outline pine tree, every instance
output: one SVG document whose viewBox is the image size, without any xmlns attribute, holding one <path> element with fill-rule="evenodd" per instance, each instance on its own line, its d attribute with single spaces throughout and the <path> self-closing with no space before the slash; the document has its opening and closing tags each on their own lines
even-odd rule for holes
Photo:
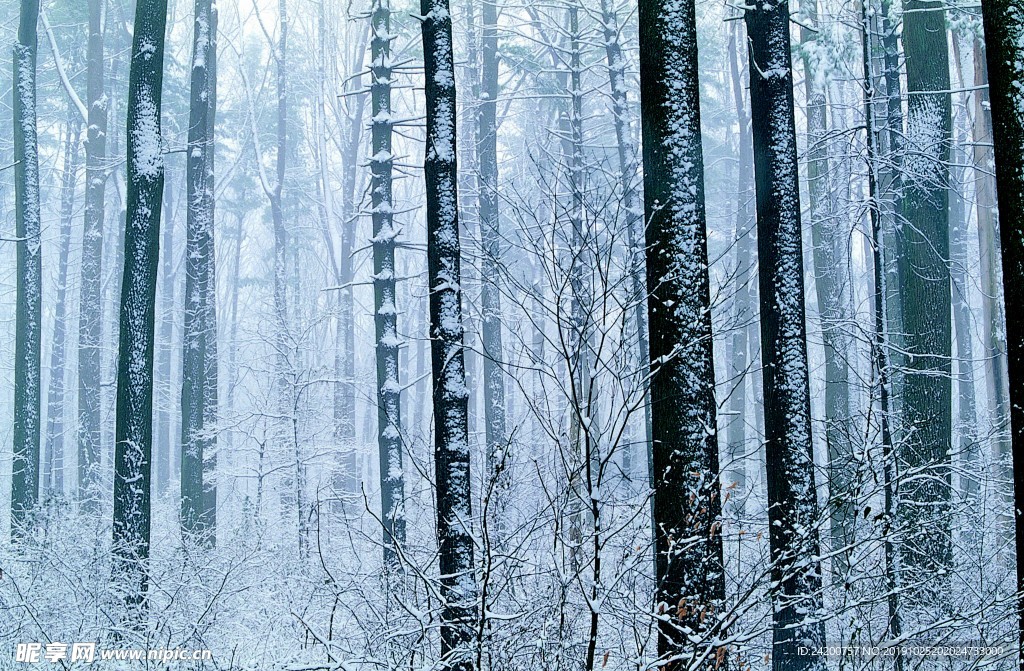
<svg viewBox="0 0 1024 671">
<path fill-rule="evenodd" d="M 148 563 L 150 548 L 152 427 L 155 301 L 159 255 L 159 235 L 164 179 L 160 115 L 162 98 L 163 61 L 167 0 L 140 0 L 136 8 L 128 98 L 127 147 L 127 209 L 124 239 L 124 270 L 122 284 L 117 375 L 116 437 L 114 462 L 113 569 L 115 581 L 122 585 L 128 627 L 137 628 L 144 626 L 139 611 L 145 603 L 148 586 Z"/>
<path fill-rule="evenodd" d="M 196 0 L 195 10 L 187 166 L 187 214 L 184 346 L 183 353 L 181 468 L 181 523 L 183 534 L 197 535 L 197 540 L 212 544 L 215 540 L 216 490 L 212 478 L 215 466 L 217 403 L 217 324 L 214 225 L 214 133 L 216 106 L 216 90 L 217 6 L 212 0 Z"/>
<path fill-rule="evenodd" d="M 427 213 L 427 247 L 434 418 L 437 534 L 441 580 L 441 642 L 442 668 L 446 671 L 468 671 L 474 667 L 471 642 L 478 596 L 474 561 L 468 421 L 468 391 L 465 378 L 457 181 L 456 140 L 456 96 L 451 18 L 447 0 L 421 0 L 421 23 L 424 60 L 426 112 L 426 143 L 424 167 Z"/>
<path fill-rule="evenodd" d="M 640 3 L 640 58 L 647 257 L 648 311 L 650 323 L 651 384 L 656 586 L 656 611 L 659 615 L 658 653 L 671 669 L 716 668 L 724 651 L 714 644 L 725 594 L 712 335 L 704 192 L 704 168 L 701 141 L 695 4 L 689 0 Z"/>
<path fill-rule="evenodd" d="M 766 457 L 773 591 L 773 668 L 777 671 L 824 669 L 824 658 L 798 654 L 797 645 L 813 647 L 824 644 L 824 625 L 816 618 L 821 608 L 821 584 L 816 495 L 811 434 L 809 385 L 807 363 L 801 227 L 788 2 L 757 1 L 745 14 L 749 44 L 751 110 L 755 173 Z"/>
<path fill-rule="evenodd" d="M 23 536 L 39 495 L 40 461 L 42 273 L 36 99 L 36 83 L 38 0 L 21 0 L 18 34 L 13 53 L 14 72 L 13 87 L 13 135 L 14 139 L 17 279 L 15 338 L 13 452 L 11 498 L 11 536 L 16 540 Z"/>
<path fill-rule="evenodd" d="M 1003 286 L 1006 315 L 1020 315 L 1024 309 L 1024 162 L 1020 161 L 1024 153 L 1024 0 L 983 0 L 982 10 L 986 43 L 993 130 L 993 137 L 999 138 L 994 147 L 1002 255 Z M 1019 621 L 1019 668 L 1024 669 L 1024 560 L 1024 470 L 1024 336 L 1019 322 L 1007 318 L 1007 344 L 1014 501 L 1017 601 Z"/>
</svg>

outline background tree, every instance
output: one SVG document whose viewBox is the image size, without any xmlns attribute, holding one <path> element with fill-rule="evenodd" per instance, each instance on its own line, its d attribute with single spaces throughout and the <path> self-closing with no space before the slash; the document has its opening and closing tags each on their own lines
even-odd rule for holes
<svg viewBox="0 0 1024 671">
<path fill-rule="evenodd" d="M 181 468 L 181 520 L 183 532 L 199 535 L 205 543 L 215 542 L 216 490 L 212 478 L 215 464 L 218 379 L 216 285 L 214 231 L 214 133 L 216 109 L 216 92 L 217 6 L 210 0 L 196 0 L 195 9 L 187 165 L 187 184 L 188 212 L 186 249 L 185 324 L 183 358 Z"/>
</svg>

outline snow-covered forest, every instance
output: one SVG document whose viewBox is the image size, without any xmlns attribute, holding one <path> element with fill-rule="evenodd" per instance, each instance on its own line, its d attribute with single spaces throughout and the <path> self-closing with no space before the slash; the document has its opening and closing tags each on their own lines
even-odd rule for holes
<svg viewBox="0 0 1024 671">
<path fill-rule="evenodd" d="M 29 668 L 28 642 L 55 668 L 388 671 L 1024 669 L 1024 335 L 1024 0 L 541 0 L 0 0 L 0 108 L 0 669 Z M 49 652 L 78 641 L 109 649 L 210 650 L 208 659 L 91 662 Z"/>
</svg>

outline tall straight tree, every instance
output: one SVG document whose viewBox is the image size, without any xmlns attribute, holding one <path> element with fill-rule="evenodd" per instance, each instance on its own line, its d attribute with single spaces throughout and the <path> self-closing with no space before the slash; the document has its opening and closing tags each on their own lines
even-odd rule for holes
<svg viewBox="0 0 1024 671">
<path fill-rule="evenodd" d="M 948 164 L 950 155 L 951 121 L 950 79 L 945 15 L 942 3 L 936 0 L 908 0 L 904 6 L 903 35 L 907 73 L 907 150 L 902 163 L 904 193 L 898 264 L 905 362 L 902 393 L 903 435 L 898 455 L 900 469 L 916 473 L 902 484 L 896 513 L 909 532 L 901 546 L 904 569 L 912 582 L 950 567 L 952 547 L 950 526 L 952 401 L 951 353 L 951 300 L 949 260 Z"/>
<path fill-rule="evenodd" d="M 843 259 L 846 249 L 846 233 L 838 229 L 840 219 L 831 203 L 834 196 L 831 188 L 826 89 L 822 75 L 816 71 L 812 57 L 818 37 L 816 29 L 801 24 L 800 37 L 802 45 L 807 126 L 807 188 L 812 239 L 816 295 L 825 355 L 825 438 L 828 457 L 829 511 L 833 561 L 833 581 L 842 581 L 849 569 L 855 501 L 851 497 L 852 450 L 850 436 L 850 374 L 848 362 L 850 340 L 843 331 L 848 310 L 850 282 Z M 817 25 L 817 0 L 800 0 L 800 8 L 805 20 Z"/>
<path fill-rule="evenodd" d="M 630 287 L 633 319 L 636 336 L 641 374 L 646 381 L 650 372 L 648 327 L 645 309 L 644 252 L 638 246 L 640 235 L 637 229 L 643 218 L 636 186 L 637 169 L 636 150 L 630 130 L 630 115 L 627 98 L 626 74 L 621 42 L 622 38 L 618 15 L 611 0 L 601 0 L 601 14 L 614 127 L 615 131 L 620 184 L 625 216 L 626 241 L 629 248 Z M 651 411 L 649 390 L 645 390 L 644 417 L 644 444 L 646 451 L 650 451 L 651 439 Z M 625 446 L 624 450 L 623 469 L 628 480 L 633 476 L 633 446 Z"/>
<path fill-rule="evenodd" d="M 982 5 L 994 136 L 1000 140 L 994 146 L 1002 254 L 1003 285 L 1006 315 L 1020 315 L 1024 310 L 1024 163 L 1020 160 L 1024 153 L 1024 0 L 983 0 Z M 1024 531 L 1024 330 L 1016 319 L 1007 319 L 1007 346 L 1013 476 L 1018 624 L 1018 669 L 1024 669 Z"/>
<path fill-rule="evenodd" d="M 719 612 L 726 593 L 720 518 L 721 512 L 712 336 L 704 190 L 704 167 L 701 141 L 695 4 L 690 0 L 660 0 L 640 3 L 640 62 L 647 257 L 648 309 L 651 339 L 650 343 L 655 547 L 657 612 L 659 616 L 658 654 L 672 669 L 715 668 L 721 661 L 715 639 Z"/>
<path fill-rule="evenodd" d="M 100 402 L 101 396 L 102 276 L 103 224 L 105 213 L 105 187 L 108 173 L 106 162 L 107 100 L 105 88 L 104 25 L 106 0 L 89 0 L 89 34 L 87 52 L 87 111 L 85 212 L 81 259 L 78 362 L 78 497 L 85 509 L 95 509 L 98 504 L 98 471 L 100 456 L 101 426 Z"/>
<path fill-rule="evenodd" d="M 475 666 L 470 646 L 478 596 L 471 525 L 472 516 L 468 416 L 468 390 L 466 386 L 463 343 L 464 331 L 461 297 L 461 271 L 458 211 L 456 143 L 456 95 L 451 18 L 447 0 L 421 0 L 421 24 L 424 61 L 426 113 L 426 142 L 424 166 L 427 214 L 427 250 L 433 392 L 437 518 L 436 528 L 441 579 L 441 668 L 447 671 L 468 671 Z"/>
<path fill-rule="evenodd" d="M 376 0 L 371 15 L 371 112 L 371 213 L 373 228 L 374 292 L 378 396 L 378 439 L 384 533 L 383 544 L 385 565 L 395 564 L 397 560 L 396 547 L 405 541 L 403 451 L 400 410 L 399 355 L 400 342 L 397 327 L 395 246 L 397 234 L 393 219 L 392 175 L 394 160 L 392 149 L 393 118 L 391 104 L 392 68 L 390 44 L 393 37 L 390 32 L 390 0 Z"/>
<path fill-rule="evenodd" d="M 65 424 L 67 340 L 67 307 L 68 265 L 71 243 L 73 214 L 79 164 L 79 154 L 81 119 L 72 107 L 66 133 L 64 160 L 61 183 L 60 244 L 56 304 L 54 310 L 54 327 L 50 358 L 50 375 L 47 397 L 46 457 L 43 486 L 58 496 L 63 496 L 64 482 L 65 436 L 66 430 Z"/>
<path fill-rule="evenodd" d="M 187 164 L 187 226 L 185 264 L 186 274 L 184 303 L 185 312 L 182 374 L 181 501 L 180 520 L 183 534 L 196 535 L 196 539 L 212 545 L 215 540 L 216 490 L 211 478 L 215 465 L 217 402 L 217 325 L 214 226 L 214 133 L 216 106 L 216 88 L 217 8 L 214 0 L 196 0 L 195 6 Z"/>
<path fill-rule="evenodd" d="M 13 450 L 11 501 L 11 529 L 14 539 L 22 537 L 30 514 L 38 499 L 40 462 L 42 270 L 36 105 L 36 83 L 38 0 L 22 0 L 17 38 L 13 52 L 13 127 L 15 170 L 16 245 L 17 269 L 15 340 Z"/>
<path fill-rule="evenodd" d="M 504 372 L 501 365 L 503 348 L 500 291 L 496 283 L 501 252 L 497 148 L 497 108 L 499 65 L 496 0 L 482 0 L 480 53 L 481 59 L 476 135 L 476 158 L 478 170 L 478 212 L 482 241 L 481 283 L 482 334 L 486 451 L 488 478 L 495 479 L 496 495 L 495 511 L 497 527 L 501 530 L 501 510 L 506 489 L 510 479 L 507 472 L 505 387 Z"/>
<path fill-rule="evenodd" d="M 152 426 L 155 301 L 159 255 L 159 234 L 164 176 L 160 120 L 162 97 L 163 63 L 167 0 L 140 0 L 136 6 L 127 107 L 127 206 L 124 239 L 124 266 L 121 297 L 114 463 L 113 568 L 114 580 L 122 585 L 128 627 L 142 628 L 141 610 L 144 606 L 148 587 L 148 560 L 150 551 Z"/>
<path fill-rule="evenodd" d="M 822 606 L 816 495 L 811 434 L 809 383 L 807 360 L 800 208 L 788 2 L 757 0 L 745 15 L 749 45 L 751 114 L 755 175 L 766 456 L 773 591 L 773 670 L 784 671 L 825 668 L 824 658 L 798 654 L 797 647 L 824 645 L 824 625 L 815 617 Z"/>
</svg>

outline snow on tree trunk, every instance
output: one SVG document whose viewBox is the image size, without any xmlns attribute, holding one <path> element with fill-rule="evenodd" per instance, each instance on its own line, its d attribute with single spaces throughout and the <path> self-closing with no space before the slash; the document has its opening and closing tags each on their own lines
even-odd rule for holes
<svg viewBox="0 0 1024 671">
<path fill-rule="evenodd" d="M 497 13 L 496 0 L 482 0 L 480 53 L 481 61 L 479 96 L 477 111 L 476 144 L 478 176 L 477 197 L 482 246 L 481 267 L 482 271 L 481 286 L 482 339 L 486 454 L 488 479 L 493 481 L 494 493 L 492 497 L 490 516 L 495 520 L 494 532 L 500 541 L 502 533 L 502 515 L 507 489 L 511 481 L 510 456 L 506 452 L 507 445 L 504 371 L 502 367 L 503 355 L 500 290 L 497 284 L 501 256 L 500 233 L 500 205 L 498 187 L 497 130 L 498 64 Z"/>
<path fill-rule="evenodd" d="M 181 504 L 180 519 L 183 535 L 193 536 L 195 540 L 212 545 L 215 541 L 216 491 L 213 479 L 215 467 L 217 404 L 217 325 L 214 226 L 214 133 L 216 105 L 217 6 L 212 0 L 196 0 L 195 9 L 187 165 L 187 225 L 185 263 L 186 276 L 184 301 L 185 313 L 183 355 L 181 465 Z"/>
<path fill-rule="evenodd" d="M 1024 0 L 985 0 L 982 4 L 991 102 L 993 136 L 1000 139 L 994 146 L 1002 254 L 1003 286 L 1006 316 L 1024 314 L 1024 163 L 1021 159 L 1024 154 Z M 1024 668 L 1024 560 L 1024 470 L 1024 335 L 1019 320 L 1007 319 L 1007 350 L 1010 397 L 1010 431 L 1012 447 L 1017 591 L 1018 600 L 1020 668 Z"/>
<path fill-rule="evenodd" d="M 825 668 L 824 658 L 798 654 L 798 646 L 816 647 L 824 644 L 824 626 L 818 618 L 821 608 L 821 576 L 819 548 L 807 360 L 801 228 L 788 2 L 774 3 L 758 0 L 745 14 L 749 42 L 750 82 L 756 197 L 766 453 L 773 591 L 773 668 L 777 671 Z"/>
<path fill-rule="evenodd" d="M 659 630 L 658 655 L 671 669 L 716 668 L 725 651 L 716 644 L 725 594 L 712 335 L 704 189 L 704 168 L 701 141 L 695 4 L 689 0 L 663 0 L 640 4 L 640 60 L 647 257 L 647 277 L 650 336 L 655 551 L 656 577 L 656 612 Z"/>
<path fill-rule="evenodd" d="M 11 501 L 11 527 L 13 539 L 18 539 L 25 534 L 31 512 L 38 500 L 40 479 L 41 352 L 42 276 L 38 153 L 36 111 L 36 81 L 38 0 L 22 0 L 18 33 L 13 53 L 13 127 L 15 169 L 16 251 L 16 294 L 13 449 Z"/>
<path fill-rule="evenodd" d="M 909 472 L 915 475 L 901 480 L 896 513 L 908 532 L 900 546 L 906 583 L 912 584 L 927 577 L 927 584 L 913 599 L 943 600 L 942 580 L 935 579 L 951 566 L 951 434 L 952 430 L 951 319 L 948 189 L 951 125 L 950 81 L 945 15 L 940 3 L 926 0 L 912 0 L 905 5 L 903 31 L 908 89 L 906 151 L 901 164 L 904 192 L 898 265 L 903 335 L 902 438 L 897 455 L 900 474 Z"/>
<path fill-rule="evenodd" d="M 468 390 L 465 383 L 460 248 L 458 216 L 456 141 L 456 98 L 451 18 L 447 0 L 421 0 L 421 23 L 424 60 L 426 111 L 426 142 L 424 168 L 427 212 L 427 246 L 433 391 L 437 512 L 437 535 L 441 589 L 441 644 L 442 668 L 448 671 L 468 671 L 474 667 L 473 630 L 478 598 L 473 546 L 469 439 L 468 434 Z"/>
<path fill-rule="evenodd" d="M 78 366 L 78 499 L 86 510 L 98 509 L 101 430 L 101 387 L 102 287 L 103 225 L 105 214 L 105 188 L 108 172 L 106 156 L 107 102 L 105 87 L 104 28 L 105 0 L 89 0 L 89 34 L 87 52 L 87 111 L 85 208 L 80 277 Z"/>
<path fill-rule="evenodd" d="M 117 378 L 114 473 L 113 549 L 113 580 L 118 584 L 125 607 L 125 626 L 132 629 L 144 628 L 144 608 L 149 579 L 152 431 L 155 300 L 159 254 L 160 219 L 164 181 L 164 164 L 160 123 L 165 27 L 167 12 L 167 0 L 139 0 L 136 10 L 128 96 L 127 147 L 127 203 L 124 242 L 124 269 L 122 283 Z"/>
<path fill-rule="evenodd" d="M 397 328 L 395 249 L 398 232 L 394 225 L 392 186 L 393 163 L 392 142 L 393 117 L 391 103 L 392 67 L 390 45 L 392 38 L 389 0 L 378 0 L 371 14 L 371 113 L 371 214 L 373 230 L 374 293 L 378 423 L 378 441 L 380 465 L 384 558 L 385 566 L 397 563 L 396 546 L 405 542 L 403 450 L 402 426 L 400 413 L 399 350 L 401 343 Z"/>
</svg>

